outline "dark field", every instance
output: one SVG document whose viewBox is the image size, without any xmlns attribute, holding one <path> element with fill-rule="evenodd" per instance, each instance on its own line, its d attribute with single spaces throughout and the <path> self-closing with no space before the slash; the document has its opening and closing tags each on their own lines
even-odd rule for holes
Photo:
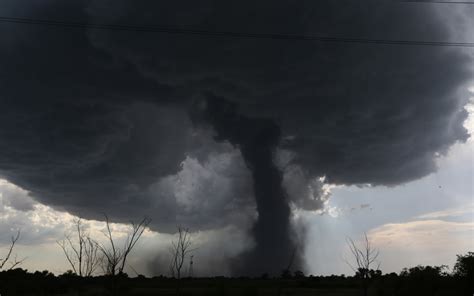
<svg viewBox="0 0 474 296">
<path fill-rule="evenodd" d="M 309 295 L 346 296 L 371 295 L 447 295 L 472 295 L 472 283 L 466 278 L 443 275 L 444 276 L 426 274 L 416 275 L 398 275 L 394 273 L 380 276 L 369 281 L 364 281 L 356 277 L 333 276 L 319 277 L 294 277 L 285 279 L 264 277 L 258 279 L 242 278 L 202 278 L 177 280 L 162 277 L 146 278 L 141 276 L 132 278 L 126 276 L 81 278 L 71 274 L 56 276 L 47 272 L 41 272 L 29 273 L 21 269 L 17 269 L 0 273 L 0 292 L 2 296 L 15 295 L 79 295 L 83 296 L 96 295 L 227 295 Z M 367 286 L 367 291 L 363 288 Z"/>
</svg>

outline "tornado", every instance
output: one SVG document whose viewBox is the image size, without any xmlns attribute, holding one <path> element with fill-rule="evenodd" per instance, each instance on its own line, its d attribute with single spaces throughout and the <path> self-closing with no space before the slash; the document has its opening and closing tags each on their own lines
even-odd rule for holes
<svg viewBox="0 0 474 296">
<path fill-rule="evenodd" d="M 290 223 L 291 213 L 287 195 L 282 185 L 282 173 L 275 164 L 274 159 L 276 148 L 279 143 L 281 132 L 279 126 L 272 120 L 268 118 L 255 118 L 239 114 L 237 104 L 213 95 L 206 95 L 205 99 L 199 102 L 192 117 L 194 121 L 205 122 L 211 125 L 216 133 L 215 137 L 216 141 L 228 141 L 240 150 L 247 167 L 252 173 L 254 193 L 258 217 L 251 231 L 255 244 L 252 249 L 243 253 L 234 260 L 232 265 L 233 275 L 259 276 L 263 274 L 278 275 L 291 264 L 294 268 L 298 268 L 301 260 L 295 255 L 296 247 L 291 238 L 291 227 Z"/>
</svg>

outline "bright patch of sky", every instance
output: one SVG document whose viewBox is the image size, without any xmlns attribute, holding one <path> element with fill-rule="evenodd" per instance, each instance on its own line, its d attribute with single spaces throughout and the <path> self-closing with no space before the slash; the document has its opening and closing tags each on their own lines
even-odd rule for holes
<svg viewBox="0 0 474 296">
<path fill-rule="evenodd" d="M 418 265 L 449 265 L 452 269 L 457 255 L 474 250 L 474 109 L 474 97 L 465 109 L 470 113 L 465 125 L 471 136 L 466 143 L 455 144 L 446 156 L 440 156 L 438 160 L 438 171 L 422 179 L 396 187 L 373 187 L 339 186 L 332 189 L 332 196 L 322 214 L 306 212 L 302 217 L 309 223 L 306 253 L 309 272 L 315 274 L 352 274 L 351 268 L 343 261 L 350 258 L 345 238 L 361 239 L 366 232 L 380 251 L 381 269 L 385 272 L 399 272 L 402 268 Z M 474 87 L 468 90 L 474 94 Z"/>
</svg>

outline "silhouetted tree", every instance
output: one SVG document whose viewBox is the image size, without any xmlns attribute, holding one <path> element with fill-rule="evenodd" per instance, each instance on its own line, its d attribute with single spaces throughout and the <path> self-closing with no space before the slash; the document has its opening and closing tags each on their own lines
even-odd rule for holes
<svg viewBox="0 0 474 296">
<path fill-rule="evenodd" d="M 181 273 L 185 260 L 190 252 L 191 252 L 195 249 L 191 249 L 192 242 L 190 233 L 189 229 L 178 226 L 177 239 L 171 243 L 170 249 L 171 257 L 170 268 L 170 272 L 172 277 L 176 278 L 176 295 L 179 295 L 180 289 L 180 285 Z"/>
<path fill-rule="evenodd" d="M 400 274 L 400 277 L 405 279 L 405 283 L 409 288 L 414 295 L 437 295 L 442 285 L 443 279 L 447 279 L 449 275 L 447 271 L 448 267 L 446 265 L 436 266 L 427 266 L 417 265 L 419 266 L 408 268 L 404 268 Z"/>
<path fill-rule="evenodd" d="M 347 238 L 347 243 L 353 257 L 354 262 L 352 265 L 347 259 L 346 262 L 356 274 L 358 276 L 362 278 L 370 278 L 370 270 L 373 269 L 375 264 L 377 265 L 375 270 L 378 270 L 380 266 L 380 262 L 377 261 L 379 254 L 379 250 L 374 248 L 371 243 L 366 233 L 364 233 L 364 241 L 360 246 L 355 243 L 351 238 Z"/>
<path fill-rule="evenodd" d="M 474 252 L 468 252 L 467 254 L 463 255 L 457 255 L 457 259 L 453 271 L 454 275 L 471 279 L 474 281 Z"/>
<path fill-rule="evenodd" d="M 129 231 L 126 239 L 122 247 L 119 247 L 116 242 L 111 229 L 109 218 L 105 214 L 106 230 L 104 233 L 110 246 L 99 244 L 99 248 L 104 256 L 103 265 L 104 272 L 108 275 L 122 274 L 126 264 L 129 255 L 145 230 L 151 222 L 151 218 L 145 217 L 138 223 L 131 222 Z"/>
<path fill-rule="evenodd" d="M 9 268 L 7 269 L 11 270 L 16 267 L 23 263 L 26 258 L 20 259 L 18 259 L 16 253 L 13 259 L 11 257 L 13 253 L 16 244 L 20 237 L 21 233 L 19 229 L 16 234 L 16 235 L 12 236 L 11 239 L 10 246 L 9 244 L 8 250 L 4 258 L 0 258 L 0 270 L 3 270 L 7 264 L 8 263 L 9 264 Z"/>
<path fill-rule="evenodd" d="M 380 266 L 380 262 L 377 261 L 379 254 L 379 250 L 374 248 L 371 243 L 366 233 L 364 233 L 364 240 L 361 245 L 357 245 L 351 238 L 347 238 L 347 243 L 352 255 L 354 263 L 351 264 L 347 259 L 346 262 L 356 274 L 356 277 L 362 278 L 362 282 L 364 291 L 364 295 L 367 295 L 368 293 L 369 280 L 380 273 L 381 276 L 381 272 L 377 272 Z M 375 263 L 376 264 L 375 271 L 374 268 Z"/>
<path fill-rule="evenodd" d="M 414 267 L 409 268 L 405 268 L 401 271 L 400 276 L 416 278 L 420 278 L 428 279 L 437 278 L 442 276 L 446 276 L 449 274 L 445 271 L 448 269 L 447 265 L 435 266 L 425 266 L 419 265 Z"/>
<path fill-rule="evenodd" d="M 57 241 L 74 273 L 80 276 L 85 276 L 87 277 L 92 276 L 99 266 L 101 262 L 100 249 L 98 243 L 90 237 L 89 233 L 85 231 L 81 218 L 74 219 L 75 233 L 73 236 L 71 233 L 65 234 L 65 238 L 63 240 Z"/>
<path fill-rule="evenodd" d="M 467 293 L 471 296 L 474 292 L 474 252 L 469 252 L 464 255 L 457 255 L 457 259 L 453 269 L 454 276 L 462 278 L 466 284 L 466 289 L 468 289 Z"/>
<path fill-rule="evenodd" d="M 194 251 L 191 248 L 192 243 L 190 234 L 189 229 L 178 226 L 177 239 L 171 243 L 170 252 L 172 256 L 171 259 L 170 268 L 171 276 L 180 279 L 181 277 L 181 271 L 183 267 L 186 258 L 191 251 Z"/>
</svg>

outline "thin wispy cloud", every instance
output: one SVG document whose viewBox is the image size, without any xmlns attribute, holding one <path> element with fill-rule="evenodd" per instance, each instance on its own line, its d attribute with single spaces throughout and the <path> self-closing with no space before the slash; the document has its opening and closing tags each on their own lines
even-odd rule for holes
<svg viewBox="0 0 474 296">
<path fill-rule="evenodd" d="M 415 219 L 424 219 L 429 220 L 434 219 L 438 219 L 454 217 L 459 217 L 469 215 L 471 215 L 471 219 L 474 214 L 474 204 L 470 204 L 465 206 L 449 209 L 434 212 L 428 213 L 415 217 Z"/>
</svg>

